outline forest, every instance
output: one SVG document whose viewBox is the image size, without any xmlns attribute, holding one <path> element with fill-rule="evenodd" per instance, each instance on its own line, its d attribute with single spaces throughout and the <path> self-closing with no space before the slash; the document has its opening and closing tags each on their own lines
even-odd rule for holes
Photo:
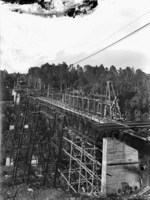
<svg viewBox="0 0 150 200">
<path fill-rule="evenodd" d="M 107 80 L 113 81 L 114 88 L 117 96 L 119 100 L 119 104 L 121 111 L 123 117 L 127 120 L 147 120 L 150 116 L 149 112 L 150 108 L 150 75 L 145 73 L 140 69 L 135 70 L 134 68 L 129 67 L 117 69 L 112 65 L 109 69 L 104 67 L 103 65 L 97 66 L 85 65 L 83 68 L 79 65 L 76 66 L 78 67 L 68 66 L 65 62 L 57 65 L 55 64 L 44 64 L 39 67 L 33 67 L 29 68 L 28 73 L 24 74 L 17 73 L 9 74 L 6 70 L 0 72 L 1 79 L 1 88 L 3 95 L 1 95 L 1 99 L 6 100 L 10 100 L 11 97 L 8 94 L 13 87 L 17 79 L 17 77 L 26 84 L 26 87 L 31 88 L 37 88 L 37 80 L 41 80 L 42 90 L 46 90 L 49 84 L 51 91 L 56 92 L 76 91 L 87 96 L 91 94 L 105 94 Z"/>
<path fill-rule="evenodd" d="M 49 85 L 54 91 L 58 92 L 71 91 L 76 90 L 86 96 L 90 94 L 105 94 L 106 86 L 107 81 L 109 80 L 113 82 L 114 88 L 117 96 L 119 100 L 119 107 L 120 105 L 122 115 L 128 120 L 145 120 L 149 118 L 150 102 L 150 75 L 146 74 L 140 69 L 134 70 L 134 68 L 128 67 L 121 69 L 117 70 L 115 66 L 112 65 L 109 69 L 104 67 L 102 64 L 99 66 L 94 66 L 86 65 L 82 67 L 78 65 L 77 67 L 69 66 L 65 63 L 59 64 L 57 65 L 53 64 L 51 65 L 47 63 L 39 67 L 32 67 L 29 69 L 26 79 L 28 76 L 28 87 L 34 87 L 34 80 L 37 80 L 37 78 L 40 78 L 45 88 Z"/>
</svg>

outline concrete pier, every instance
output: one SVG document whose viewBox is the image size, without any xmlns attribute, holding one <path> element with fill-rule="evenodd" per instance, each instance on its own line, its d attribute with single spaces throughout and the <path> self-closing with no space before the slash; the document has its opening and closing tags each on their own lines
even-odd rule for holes
<svg viewBox="0 0 150 200">
<path fill-rule="evenodd" d="M 138 151 L 114 138 L 104 138 L 103 141 L 103 152 L 102 173 L 102 193 L 103 191 L 106 195 L 107 194 L 117 193 L 119 189 L 122 190 L 124 184 L 125 185 L 131 187 L 135 189 L 140 187 L 141 176 L 140 172 L 139 161 Z"/>
</svg>

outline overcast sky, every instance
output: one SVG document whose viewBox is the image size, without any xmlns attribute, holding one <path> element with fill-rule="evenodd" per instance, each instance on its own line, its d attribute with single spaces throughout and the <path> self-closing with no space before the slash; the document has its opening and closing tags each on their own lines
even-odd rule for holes
<svg viewBox="0 0 150 200">
<path fill-rule="evenodd" d="M 42 17 L 16 13 L 9 10 L 10 5 L 2 5 L 0 8 L 1 15 L 0 22 L 1 29 L 0 34 L 0 39 L 1 43 L 0 47 L 1 59 L 1 68 L 5 69 L 9 72 L 19 71 L 20 72 L 28 72 L 29 67 L 38 66 L 47 62 L 52 63 L 56 63 L 66 61 L 69 65 L 105 47 L 128 34 L 144 25 L 150 21 L 150 0 L 99 0 L 99 5 L 92 14 L 81 17 L 79 16 L 75 18 L 64 17 L 58 18 L 42 18 Z M 150 25 L 148 27 L 110 48 L 83 62 L 79 63 L 82 66 L 86 64 L 97 65 L 104 64 L 105 67 L 109 67 L 114 64 L 118 70 L 119 67 L 124 68 L 128 66 L 142 69 L 145 73 L 150 73 Z M 120 31 L 123 27 L 124 29 Z"/>
</svg>

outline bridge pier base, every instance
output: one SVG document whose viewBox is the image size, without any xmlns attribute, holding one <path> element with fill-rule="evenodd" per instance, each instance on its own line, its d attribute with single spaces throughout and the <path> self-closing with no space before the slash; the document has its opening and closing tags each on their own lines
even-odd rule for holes
<svg viewBox="0 0 150 200">
<path fill-rule="evenodd" d="M 104 138 L 103 141 L 103 148 L 102 169 L 102 176 L 101 191 L 105 194 L 112 194 L 117 193 L 123 191 L 125 184 L 128 188 L 131 187 L 133 188 L 133 190 L 140 188 L 141 184 L 141 176 L 139 164 L 139 160 L 138 151 L 114 138 Z"/>
<path fill-rule="evenodd" d="M 150 186 L 150 156 L 148 155 L 144 155 L 141 162 L 143 165 L 141 166 L 142 170 L 142 187 Z"/>
</svg>

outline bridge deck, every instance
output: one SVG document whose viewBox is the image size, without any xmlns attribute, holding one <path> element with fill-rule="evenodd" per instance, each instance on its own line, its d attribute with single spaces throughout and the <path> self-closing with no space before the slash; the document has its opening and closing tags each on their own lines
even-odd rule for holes
<svg viewBox="0 0 150 200">
<path fill-rule="evenodd" d="M 40 101 L 48 103 L 55 106 L 63 109 L 69 112 L 73 112 L 71 113 L 76 114 L 91 120 L 102 124 L 111 122 L 113 120 L 109 120 L 108 118 L 103 118 L 97 115 L 98 114 L 93 114 L 85 111 L 84 109 L 84 111 L 74 108 L 73 107 L 68 105 L 69 104 L 65 104 L 58 100 L 56 100 L 49 98 L 42 97 L 38 97 L 37 100 L 41 100 Z"/>
<path fill-rule="evenodd" d="M 55 106 L 64 110 L 78 115 L 94 122 L 95 122 L 95 125 L 100 127 L 102 129 L 108 129 L 113 130 L 120 129 L 125 129 L 124 131 L 125 133 L 143 140 L 145 141 L 149 141 L 150 143 L 150 135 L 146 133 L 138 133 L 131 129 L 140 128 L 145 128 L 150 129 L 150 122 L 141 122 L 137 123 L 125 122 L 121 122 L 119 121 L 106 118 L 101 118 L 103 117 L 99 116 L 96 114 L 89 113 L 85 111 L 77 109 L 72 107 L 67 104 L 62 103 L 61 101 L 43 97 L 37 97 L 36 99 L 41 102 Z"/>
</svg>

